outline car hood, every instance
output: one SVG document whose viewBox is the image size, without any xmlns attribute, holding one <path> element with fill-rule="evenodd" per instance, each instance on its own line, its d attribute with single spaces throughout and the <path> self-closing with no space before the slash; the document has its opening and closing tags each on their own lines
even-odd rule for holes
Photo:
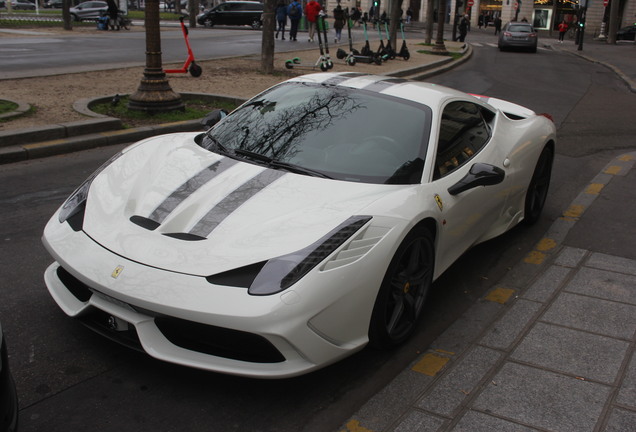
<svg viewBox="0 0 636 432">
<path fill-rule="evenodd" d="M 407 186 L 365 184 L 325 179 L 276 170 L 222 156 L 199 147 L 194 141 L 195 134 L 173 134 L 148 140 L 128 151 L 100 173 L 93 181 L 88 196 L 84 218 L 83 231 L 95 241 L 114 253 L 143 264 L 172 271 L 204 276 L 259 262 L 297 251 L 315 242 L 351 216 L 365 214 L 365 209 L 374 202 Z"/>
</svg>

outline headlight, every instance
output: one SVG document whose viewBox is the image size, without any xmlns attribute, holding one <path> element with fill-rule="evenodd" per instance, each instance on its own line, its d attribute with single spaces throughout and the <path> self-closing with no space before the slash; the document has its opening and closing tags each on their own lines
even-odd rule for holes
<svg viewBox="0 0 636 432">
<path fill-rule="evenodd" d="M 71 217 L 83 209 L 85 204 L 92 181 L 108 166 L 121 156 L 123 152 L 118 152 L 103 164 L 84 181 L 67 199 L 60 210 L 58 217 L 60 223 L 63 223 Z"/>
<path fill-rule="evenodd" d="M 370 220 L 372 216 L 352 216 L 317 241 L 305 248 L 290 254 L 271 259 L 267 261 L 243 267 L 207 277 L 207 281 L 214 284 L 248 288 L 248 293 L 252 295 L 269 295 L 284 291 L 298 281 L 323 261 L 357 232 Z"/>
</svg>

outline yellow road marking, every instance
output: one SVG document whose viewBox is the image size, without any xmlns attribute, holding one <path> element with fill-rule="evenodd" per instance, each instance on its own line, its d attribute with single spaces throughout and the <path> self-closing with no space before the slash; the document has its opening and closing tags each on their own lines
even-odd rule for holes
<svg viewBox="0 0 636 432">
<path fill-rule="evenodd" d="M 581 205 L 577 205 L 573 204 L 563 213 L 563 217 L 570 220 L 577 219 L 581 216 L 585 209 L 585 207 Z"/>
<path fill-rule="evenodd" d="M 592 183 L 586 188 L 585 193 L 590 194 L 596 195 L 600 194 L 600 193 L 604 186 L 604 184 L 596 183 Z"/>
<path fill-rule="evenodd" d="M 545 261 L 546 257 L 547 256 L 543 253 L 535 250 L 529 253 L 523 261 L 527 263 L 540 265 L 541 264 Z"/>
<path fill-rule="evenodd" d="M 618 174 L 618 173 L 623 169 L 619 166 L 612 165 L 614 166 L 609 166 L 604 172 L 604 173 L 614 175 Z"/>
<path fill-rule="evenodd" d="M 618 157 L 618 160 L 626 162 L 628 162 L 634 159 L 635 158 L 631 155 L 627 154 L 625 155 L 621 155 L 623 156 Z"/>
<path fill-rule="evenodd" d="M 515 291 L 512 289 L 500 288 L 496 288 L 489 293 L 485 298 L 486 300 L 503 304 L 507 303 L 507 302 L 514 293 Z"/>
<path fill-rule="evenodd" d="M 421 360 L 416 363 L 412 368 L 413 371 L 421 373 L 428 376 L 435 376 L 444 366 L 450 359 L 447 357 L 443 357 L 432 353 L 428 353 L 423 356 Z"/>
<path fill-rule="evenodd" d="M 556 243 L 553 239 L 548 238 L 544 238 L 536 245 L 536 250 L 541 251 L 548 251 L 555 248 L 557 244 Z"/>
<path fill-rule="evenodd" d="M 346 425 L 347 430 L 342 432 L 374 432 L 371 430 L 361 426 L 359 421 L 357 420 L 350 420 Z"/>
</svg>

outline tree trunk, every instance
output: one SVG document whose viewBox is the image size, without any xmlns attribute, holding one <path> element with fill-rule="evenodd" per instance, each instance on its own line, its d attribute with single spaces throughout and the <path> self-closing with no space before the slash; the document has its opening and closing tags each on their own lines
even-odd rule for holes
<svg viewBox="0 0 636 432">
<path fill-rule="evenodd" d="M 274 35 L 276 23 L 275 14 L 276 0 L 265 0 L 264 7 L 262 33 L 261 64 L 261 68 L 264 73 L 271 74 L 274 70 L 274 58 L 275 44 Z"/>
<path fill-rule="evenodd" d="M 444 34 L 444 26 L 446 15 L 446 0 L 439 0 L 438 13 L 438 17 L 437 38 L 435 43 L 433 46 L 433 52 L 436 54 L 445 55 L 449 54 L 445 46 L 443 34 Z"/>
<path fill-rule="evenodd" d="M 73 27 L 72 18 L 70 14 L 71 0 L 63 0 L 62 7 L 63 26 L 64 30 L 69 30 L 69 31 L 73 30 Z"/>
<path fill-rule="evenodd" d="M 390 19 L 389 30 L 392 46 L 397 52 L 397 33 L 400 25 L 401 15 L 401 8 L 404 0 L 399 0 L 397 1 L 392 1 L 391 4 Z"/>
<path fill-rule="evenodd" d="M 434 0 L 428 0 L 426 16 L 427 16 L 426 29 L 425 44 L 430 45 L 432 42 L 433 29 L 434 21 Z"/>
</svg>

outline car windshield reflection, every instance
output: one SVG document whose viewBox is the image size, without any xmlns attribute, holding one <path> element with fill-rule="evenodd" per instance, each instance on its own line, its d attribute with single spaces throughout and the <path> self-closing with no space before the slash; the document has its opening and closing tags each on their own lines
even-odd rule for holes
<svg viewBox="0 0 636 432">
<path fill-rule="evenodd" d="M 340 87 L 299 83 L 288 83 L 274 88 L 245 104 L 212 128 L 202 146 L 216 152 L 220 143 L 227 151 L 240 150 L 234 153 L 249 162 L 265 164 L 276 168 L 271 161 L 307 168 L 307 172 L 341 180 L 372 183 L 403 184 L 420 183 L 430 128 L 431 110 L 426 106 L 373 92 Z"/>
</svg>

